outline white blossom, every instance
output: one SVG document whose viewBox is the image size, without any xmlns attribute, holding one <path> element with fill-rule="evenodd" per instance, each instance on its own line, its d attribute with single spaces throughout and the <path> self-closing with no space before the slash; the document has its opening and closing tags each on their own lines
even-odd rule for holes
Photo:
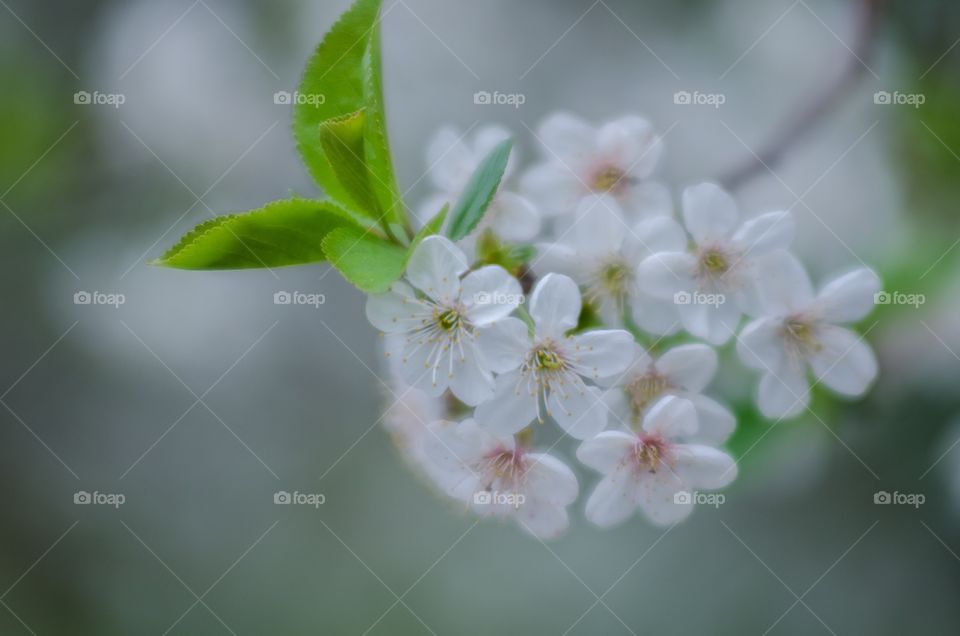
<svg viewBox="0 0 960 636">
<path fill-rule="evenodd" d="M 410 257 L 406 273 L 407 282 L 400 281 L 394 284 L 390 292 L 369 297 L 366 309 L 367 317 L 373 325 L 386 333 L 404 334 L 405 342 L 401 355 L 401 373 L 406 382 L 432 396 L 439 395 L 449 387 L 455 396 L 467 404 L 475 406 L 492 395 L 493 378 L 477 348 L 476 333 L 478 327 L 489 326 L 506 317 L 517 307 L 521 299 L 520 284 L 504 270 L 496 266 L 483 267 L 460 278 L 469 268 L 463 252 L 447 239 L 439 236 L 425 238 Z"/>
<path fill-rule="evenodd" d="M 855 397 L 866 391 L 877 375 L 877 361 L 870 347 L 856 333 L 839 325 L 855 322 L 865 317 L 873 307 L 875 295 L 880 289 L 880 280 L 872 270 L 863 268 L 833 279 L 816 294 L 805 270 L 793 256 L 784 255 L 768 263 L 769 276 L 762 286 L 760 297 L 765 316 L 748 324 L 740 335 L 737 345 L 738 354 L 745 365 L 762 373 L 757 399 L 761 413 L 772 418 L 793 417 L 804 411 L 809 402 L 808 366 L 816 380 L 841 395 Z"/>
<path fill-rule="evenodd" d="M 738 227 L 739 212 L 732 197 L 714 184 L 705 183 L 685 189 L 682 202 L 684 222 L 693 242 L 691 248 L 680 251 L 662 251 L 645 259 L 639 269 L 640 286 L 648 293 L 659 298 L 675 300 L 684 329 L 716 346 L 725 343 L 737 329 L 743 314 L 756 312 L 756 287 L 765 270 L 764 258 L 788 247 L 793 237 L 793 218 L 786 212 L 774 212 L 761 215 Z"/>
<path fill-rule="evenodd" d="M 425 455 L 435 465 L 432 473 L 439 476 L 441 488 L 450 496 L 465 503 L 477 514 L 505 518 L 513 518 L 522 528 L 541 538 L 553 538 L 568 527 L 567 507 L 577 499 L 578 484 L 575 476 L 568 466 L 550 454 L 531 452 L 517 444 L 512 436 L 496 436 L 478 425 L 471 418 L 460 423 L 440 422 L 431 427 L 432 435 L 425 439 Z"/>
<path fill-rule="evenodd" d="M 636 116 L 623 117 L 597 128 L 570 114 L 558 113 L 548 118 L 539 128 L 538 139 L 542 146 L 544 162 L 532 168 L 521 178 L 521 191 L 539 204 L 543 216 L 569 215 L 574 212 L 583 197 L 592 194 L 608 194 L 616 198 L 629 214 L 657 211 L 663 214 L 670 213 L 670 193 L 660 184 L 648 180 L 662 155 L 662 142 L 647 120 Z"/>
<path fill-rule="evenodd" d="M 620 330 L 595 330 L 571 336 L 566 334 L 577 325 L 581 307 L 581 296 L 575 282 L 567 276 L 549 273 L 535 287 L 528 307 L 534 328 L 531 335 L 526 324 L 514 317 L 501 320 L 481 331 L 478 339 L 490 368 L 498 374 L 494 397 L 481 405 L 476 412 L 476 421 L 496 434 L 506 435 L 520 431 L 536 419 L 542 422 L 548 414 L 571 436 L 581 439 L 594 435 L 606 426 L 607 413 L 600 401 L 600 389 L 585 384 L 585 379 L 595 380 L 615 375 L 626 369 L 631 360 L 633 338 L 628 332 Z"/>
<path fill-rule="evenodd" d="M 634 344 L 634 359 L 627 371 L 620 375 L 604 395 L 604 399 L 614 416 L 635 430 L 639 429 L 647 412 L 664 396 L 676 396 L 690 401 L 694 406 L 699 424 L 696 435 L 690 440 L 712 445 L 722 445 L 734 430 L 735 418 L 727 408 L 715 400 L 702 394 L 716 374 L 718 367 L 718 356 L 712 348 L 704 344 L 693 343 L 676 346 L 655 358 L 638 344 Z"/>
<path fill-rule="evenodd" d="M 697 426 L 696 409 L 690 401 L 671 396 L 662 399 L 649 410 L 638 433 L 606 431 L 583 443 L 577 451 L 577 459 L 604 475 L 586 503 L 586 518 L 601 527 L 608 527 L 626 521 L 638 507 L 649 520 L 658 525 L 668 525 L 681 521 L 691 513 L 694 504 L 691 495 L 698 489 L 719 489 L 731 483 L 737 475 L 736 465 L 730 456 L 710 446 L 686 443 L 680 440 L 696 435 Z"/>
</svg>

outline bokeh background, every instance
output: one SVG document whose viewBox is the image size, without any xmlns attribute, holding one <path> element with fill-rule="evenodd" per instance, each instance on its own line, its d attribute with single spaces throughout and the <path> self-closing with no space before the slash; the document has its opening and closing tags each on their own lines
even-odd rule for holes
<svg viewBox="0 0 960 636">
<path fill-rule="evenodd" d="M 960 119 L 960 8 L 948 2 L 874 3 L 815 0 L 646 2 L 594 0 L 385 0 L 384 47 L 387 98 L 397 169 L 412 206 L 429 192 L 423 147 L 438 125 L 498 122 L 515 128 L 523 157 L 535 155 L 531 132 L 546 113 L 566 108 L 598 122 L 626 112 L 644 113 L 665 133 L 668 151 L 659 176 L 674 188 L 732 173 L 813 103 L 824 102 L 816 122 L 786 147 L 780 161 L 758 169 L 737 191 L 747 214 L 790 207 L 799 221 L 799 249 L 816 278 L 865 263 L 881 272 L 888 291 L 924 295 L 923 305 L 882 305 L 862 326 L 881 356 L 882 378 L 869 396 L 853 405 L 818 395 L 805 417 L 771 426 L 750 414 L 748 379 L 729 365 L 713 391 L 738 406 L 742 425 L 729 448 L 740 460 L 740 477 L 719 509 L 700 508 L 689 521 L 665 533 L 638 518 L 608 533 L 588 526 L 577 509 L 567 535 L 545 545 L 509 525 L 475 520 L 433 494 L 410 472 L 378 422 L 383 402 L 378 338 L 363 317 L 363 297 L 322 266 L 267 272 L 185 273 L 146 266 L 183 232 L 211 215 L 247 209 L 290 193 L 316 194 L 293 149 L 289 107 L 273 104 L 275 91 L 293 90 L 308 54 L 347 4 L 347 0 L 126 0 L 1 0 L 0 5 L 0 291 L 3 301 L 0 359 L 0 634 L 821 634 L 960 634 L 960 419 L 960 301 Z M 325 294 L 320 308 L 273 305 L 273 293 L 284 290 Z M 320 508 L 273 504 L 278 490 L 325 494 Z M 476 91 L 524 94 L 523 107 L 474 104 Z M 123 494 L 120 508 L 74 504 L 77 491 Z M 675 91 L 723 94 L 722 107 L 674 104 Z M 923 506 L 875 505 L 877 491 L 923 494 Z M 75 292 L 124 294 L 120 307 L 73 304 Z M 121 106 L 74 103 L 76 91 L 124 95 Z M 921 106 L 875 103 L 877 90 L 925 97 Z M 581 472 L 584 491 L 596 478 Z"/>
</svg>

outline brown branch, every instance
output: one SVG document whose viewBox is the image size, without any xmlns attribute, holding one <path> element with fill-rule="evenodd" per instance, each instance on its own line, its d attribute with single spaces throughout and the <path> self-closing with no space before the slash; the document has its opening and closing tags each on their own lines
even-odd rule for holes
<svg viewBox="0 0 960 636">
<path fill-rule="evenodd" d="M 760 152 L 721 178 L 720 182 L 729 190 L 736 190 L 766 170 L 781 162 L 786 154 L 814 128 L 829 113 L 839 104 L 856 85 L 860 77 L 867 68 L 865 61 L 871 57 L 875 37 L 877 33 L 882 0 L 859 0 L 860 14 L 854 45 L 841 73 L 787 123 L 764 147 Z"/>
</svg>

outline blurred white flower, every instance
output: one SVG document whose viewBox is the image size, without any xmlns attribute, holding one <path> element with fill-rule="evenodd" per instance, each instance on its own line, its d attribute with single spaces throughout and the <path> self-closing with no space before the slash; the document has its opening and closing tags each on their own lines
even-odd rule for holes
<svg viewBox="0 0 960 636">
<path fill-rule="evenodd" d="M 560 113 L 551 116 L 540 126 L 538 134 L 545 161 L 529 170 L 521 179 L 521 192 L 539 204 L 542 215 L 557 216 L 573 213 L 583 197 L 592 194 L 608 194 L 615 198 L 630 215 L 645 213 L 670 214 L 670 193 L 660 184 L 647 181 L 662 155 L 662 142 L 647 120 L 636 116 L 623 117 L 597 128 L 570 114 Z"/>
<path fill-rule="evenodd" d="M 735 428 L 735 417 L 725 406 L 701 393 L 715 376 L 718 366 L 717 353 L 707 345 L 696 343 L 677 346 L 655 358 L 638 344 L 634 344 L 634 359 L 627 372 L 619 376 L 603 396 L 611 412 L 624 423 L 636 430 L 642 425 L 644 417 L 653 405 L 666 396 L 677 396 L 690 401 L 695 408 L 699 425 L 696 433 L 690 440 L 712 445 L 720 445 L 726 441 Z"/>
<path fill-rule="evenodd" d="M 498 374 L 494 398 L 478 406 L 475 417 L 480 424 L 497 434 L 506 435 L 516 433 L 529 425 L 534 418 L 543 421 L 542 403 L 546 411 L 568 434 L 579 439 L 590 437 L 605 428 L 607 419 L 598 388 L 585 385 L 584 378 L 595 380 L 615 375 L 625 370 L 631 361 L 633 337 L 623 330 L 596 330 L 572 336 L 565 335 L 577 325 L 581 307 L 581 296 L 575 282 L 567 276 L 549 273 L 535 286 L 529 306 L 535 333 L 530 334 L 526 324 L 514 317 L 501 320 L 477 333 L 490 369 Z"/>
<path fill-rule="evenodd" d="M 872 350 L 855 332 L 836 325 L 859 321 L 873 309 L 875 296 L 880 289 L 880 280 L 872 270 L 863 268 L 832 280 L 816 295 L 806 272 L 798 260 L 786 253 L 766 263 L 768 274 L 761 287 L 760 299 L 766 316 L 749 323 L 740 335 L 737 346 L 738 354 L 745 365 L 763 373 L 758 392 L 758 404 L 762 414 L 772 418 L 792 417 L 802 412 L 809 402 L 810 386 L 807 377 L 808 365 L 817 381 L 843 396 L 859 396 L 865 392 L 877 375 L 877 362 Z"/>
<path fill-rule="evenodd" d="M 460 277 L 468 270 L 467 258 L 462 251 L 446 238 L 432 236 L 425 239 L 410 257 L 406 274 L 409 283 L 397 281 L 390 292 L 369 297 L 366 308 L 367 317 L 374 326 L 386 333 L 406 334 L 401 363 L 403 379 L 409 384 L 432 396 L 440 395 L 448 388 L 466 404 L 475 405 L 492 395 L 493 379 L 477 349 L 475 335 L 477 327 L 494 324 L 511 313 L 521 301 L 520 284 L 504 270 L 496 266 L 484 267 L 470 273 L 461 281 Z"/>
<path fill-rule="evenodd" d="M 629 310 L 631 319 L 645 330 L 660 335 L 677 332 L 680 325 L 674 302 L 652 297 L 642 292 L 638 284 L 637 269 L 642 260 L 653 253 L 686 249 L 687 240 L 683 229 L 671 217 L 659 216 L 629 226 L 620 204 L 610 195 L 590 195 L 580 201 L 576 220 L 558 242 L 538 244 L 538 256 L 533 265 L 536 270 L 563 273 L 575 279 L 585 289 L 585 299 L 597 309 L 606 324 L 623 324 L 624 310 Z"/>
<path fill-rule="evenodd" d="M 736 203 L 730 195 L 714 184 L 704 183 L 686 189 L 683 194 L 683 214 L 685 225 L 693 240 L 693 246 L 689 250 L 660 252 L 645 259 L 638 271 L 641 289 L 658 298 L 675 300 L 684 329 L 716 346 L 725 343 L 735 332 L 744 313 L 756 313 L 756 286 L 765 269 L 763 261 L 766 256 L 788 247 L 792 239 L 794 223 L 788 212 L 774 212 L 761 215 L 737 228 L 739 215 Z"/>
<path fill-rule="evenodd" d="M 445 127 L 438 131 L 428 147 L 427 154 L 430 178 L 438 192 L 427 199 L 420 207 L 419 222 L 423 224 L 439 212 L 446 203 L 455 204 L 479 165 L 498 144 L 512 137 L 510 130 L 494 125 L 488 125 L 478 129 L 469 143 L 455 127 Z M 504 187 L 513 173 L 518 159 L 515 150 L 511 155 L 501 186 L 480 224 L 465 241 L 467 252 L 471 251 L 475 238 L 489 228 L 502 240 L 510 242 L 524 242 L 533 239 L 541 230 L 540 212 L 532 201 Z"/>
<path fill-rule="evenodd" d="M 679 442 L 696 434 L 697 424 L 696 409 L 690 401 L 671 396 L 664 398 L 652 407 L 644 419 L 641 431 L 636 434 L 617 431 L 606 431 L 583 443 L 577 451 L 578 460 L 605 475 L 587 501 L 586 518 L 601 527 L 608 527 L 626 521 L 638 507 L 653 522 L 659 525 L 669 525 L 685 519 L 693 510 L 692 492 L 698 489 L 719 489 L 731 483 L 737 475 L 737 466 L 730 456 L 710 446 Z"/>
<path fill-rule="evenodd" d="M 553 538 L 568 527 L 567 507 L 577 499 L 578 485 L 575 475 L 568 466 L 549 454 L 529 452 L 517 444 L 512 436 L 496 437 L 469 418 L 461 423 L 439 422 L 431 427 L 431 435 L 425 438 L 426 457 L 436 465 L 433 473 L 439 476 L 441 488 L 450 496 L 467 504 L 476 514 L 515 519 L 521 527 L 539 538 Z"/>
</svg>

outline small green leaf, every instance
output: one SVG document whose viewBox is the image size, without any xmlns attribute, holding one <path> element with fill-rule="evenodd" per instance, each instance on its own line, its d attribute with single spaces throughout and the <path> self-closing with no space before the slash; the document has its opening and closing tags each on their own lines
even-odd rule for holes
<svg viewBox="0 0 960 636">
<path fill-rule="evenodd" d="M 440 232 L 449 211 L 450 205 L 446 203 L 437 215 L 436 215 L 421 228 L 414 238 L 409 248 L 409 252 L 412 254 L 422 241 L 429 236 L 437 234 Z"/>
<path fill-rule="evenodd" d="M 364 292 L 373 294 L 385 292 L 404 272 L 407 254 L 405 249 L 357 228 L 343 227 L 330 232 L 323 240 L 323 249 L 332 265 L 350 282 Z"/>
<path fill-rule="evenodd" d="M 404 210 L 392 166 L 383 104 L 380 53 L 380 33 L 379 24 L 381 0 L 357 0 L 330 30 L 307 64 L 299 89 L 299 98 L 294 110 L 294 133 L 301 154 L 310 173 L 332 198 L 346 202 L 354 201 L 349 187 L 343 184 L 334 163 L 336 159 L 329 155 L 321 140 L 322 124 L 363 110 L 362 135 L 364 150 L 363 157 L 371 176 L 370 186 L 378 203 L 378 208 L 386 213 L 388 222 L 404 223 Z"/>
<path fill-rule="evenodd" d="M 514 245 L 502 243 L 492 231 L 488 230 L 481 234 L 477 243 L 477 259 L 481 265 L 499 265 L 516 276 L 520 276 L 527 265 L 536 255 L 536 250 L 533 246 L 525 245 Z"/>
<path fill-rule="evenodd" d="M 512 140 L 506 140 L 497 146 L 483 161 L 474 173 L 452 212 L 450 225 L 447 232 L 449 237 L 455 241 L 464 238 L 478 225 L 497 192 L 506 169 L 512 147 Z"/>
<path fill-rule="evenodd" d="M 372 188 L 370 175 L 365 158 L 366 153 L 363 139 L 364 111 L 359 111 L 321 124 L 320 141 L 324 152 L 330 161 L 333 170 L 339 182 L 343 187 L 352 204 L 352 209 L 376 222 L 382 215 L 379 204 Z"/>
<path fill-rule="evenodd" d="M 217 217 L 204 222 L 182 237 L 180 241 L 152 264 L 187 270 L 221 270 L 280 267 L 326 261 L 322 245 L 323 238 L 334 229 L 356 226 L 343 210 L 329 202 L 294 198 L 272 202 L 261 208 L 247 213 Z"/>
</svg>

